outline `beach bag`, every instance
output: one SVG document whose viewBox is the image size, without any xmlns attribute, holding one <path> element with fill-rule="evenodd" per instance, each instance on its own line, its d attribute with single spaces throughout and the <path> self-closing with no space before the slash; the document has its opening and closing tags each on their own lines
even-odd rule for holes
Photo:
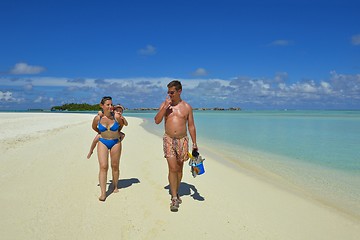
<svg viewBox="0 0 360 240">
<path fill-rule="evenodd" d="M 206 159 L 202 157 L 196 149 L 192 151 L 192 153 L 189 152 L 188 154 L 190 159 L 189 162 L 189 166 L 191 167 L 191 171 L 192 175 L 194 178 L 198 175 L 201 175 L 205 173 L 205 170 L 203 162 Z"/>
</svg>

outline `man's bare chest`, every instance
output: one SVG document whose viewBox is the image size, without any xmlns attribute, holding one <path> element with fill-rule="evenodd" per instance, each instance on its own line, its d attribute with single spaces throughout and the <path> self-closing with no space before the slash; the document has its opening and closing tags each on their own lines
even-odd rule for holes
<svg viewBox="0 0 360 240">
<path fill-rule="evenodd" d="M 166 114 L 166 118 L 170 119 L 174 118 L 175 119 L 184 119 L 188 118 L 185 116 L 187 116 L 186 111 L 183 111 L 185 110 L 178 107 L 172 107 L 168 109 Z"/>
</svg>

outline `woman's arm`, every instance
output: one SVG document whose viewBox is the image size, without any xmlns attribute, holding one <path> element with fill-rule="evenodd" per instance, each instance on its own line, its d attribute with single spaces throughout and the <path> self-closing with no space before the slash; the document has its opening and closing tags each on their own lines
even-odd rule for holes
<svg viewBox="0 0 360 240">
<path fill-rule="evenodd" d="M 100 133 L 97 127 L 98 123 L 100 119 L 100 116 L 98 115 L 96 115 L 93 120 L 92 124 L 92 128 L 95 132 Z"/>
</svg>

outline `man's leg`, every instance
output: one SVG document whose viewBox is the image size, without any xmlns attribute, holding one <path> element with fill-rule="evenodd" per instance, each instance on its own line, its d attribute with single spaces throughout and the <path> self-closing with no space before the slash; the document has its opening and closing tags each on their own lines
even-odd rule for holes
<svg viewBox="0 0 360 240">
<path fill-rule="evenodd" d="M 168 168 L 169 172 L 168 173 L 168 177 L 170 189 L 170 193 L 172 197 L 172 198 L 176 198 L 179 186 L 179 179 L 181 182 L 181 178 L 182 176 L 179 176 L 179 171 L 180 167 L 177 162 L 176 157 L 168 157 L 167 160 L 168 164 Z M 182 175 L 182 173 L 180 174 Z"/>
<path fill-rule="evenodd" d="M 179 189 L 180 185 L 183 175 L 183 163 L 185 163 L 181 161 L 177 161 L 176 160 L 178 169 L 177 174 L 177 190 L 176 194 L 178 194 Z"/>
<path fill-rule="evenodd" d="M 182 201 L 178 193 L 183 175 L 183 169 L 184 161 L 185 161 L 189 158 L 188 153 L 188 148 L 189 150 L 188 143 L 188 137 L 185 137 L 178 141 L 178 146 L 182 146 L 180 147 L 178 147 L 177 152 L 178 157 L 177 161 L 178 169 L 177 176 L 178 180 L 177 185 L 177 199 L 179 203 L 182 203 Z"/>
<path fill-rule="evenodd" d="M 178 211 L 179 206 L 179 202 L 177 196 L 178 191 L 180 183 L 182 176 L 182 164 L 177 161 L 176 155 L 174 151 L 174 139 L 173 139 L 169 137 L 165 134 L 163 138 L 163 144 L 164 156 L 166 157 L 168 165 L 168 178 L 170 190 L 171 198 L 170 210 L 175 212 Z"/>
<path fill-rule="evenodd" d="M 183 175 L 183 166 L 184 162 L 180 161 L 176 161 L 178 162 L 179 170 L 177 173 L 177 185 L 176 196 L 179 204 L 183 203 L 182 202 L 182 201 L 179 195 L 179 191 L 181 182 Z"/>
</svg>

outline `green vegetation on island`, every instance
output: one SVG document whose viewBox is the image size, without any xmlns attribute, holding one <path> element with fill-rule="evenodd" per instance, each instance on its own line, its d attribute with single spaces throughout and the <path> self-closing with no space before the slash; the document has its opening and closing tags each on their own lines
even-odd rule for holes
<svg viewBox="0 0 360 240">
<path fill-rule="evenodd" d="M 68 104 L 64 104 L 61 106 L 55 106 L 51 108 L 51 111 L 97 111 L 101 109 L 99 105 L 100 104 L 89 105 L 91 104 L 84 103 L 80 104 L 74 103 L 70 103 Z"/>
<path fill-rule="evenodd" d="M 69 104 L 65 104 L 61 106 L 55 106 L 51 108 L 51 111 L 96 111 L 101 110 L 99 104 L 90 105 L 90 104 L 85 103 L 79 104 L 75 103 L 71 103 Z M 194 110 L 207 111 L 211 110 L 216 111 L 224 111 L 228 110 L 233 111 L 238 111 L 242 109 L 238 107 L 224 108 L 214 107 L 216 108 L 194 108 Z M 143 111 L 154 110 L 158 110 L 158 108 L 135 108 L 131 110 Z"/>
</svg>

